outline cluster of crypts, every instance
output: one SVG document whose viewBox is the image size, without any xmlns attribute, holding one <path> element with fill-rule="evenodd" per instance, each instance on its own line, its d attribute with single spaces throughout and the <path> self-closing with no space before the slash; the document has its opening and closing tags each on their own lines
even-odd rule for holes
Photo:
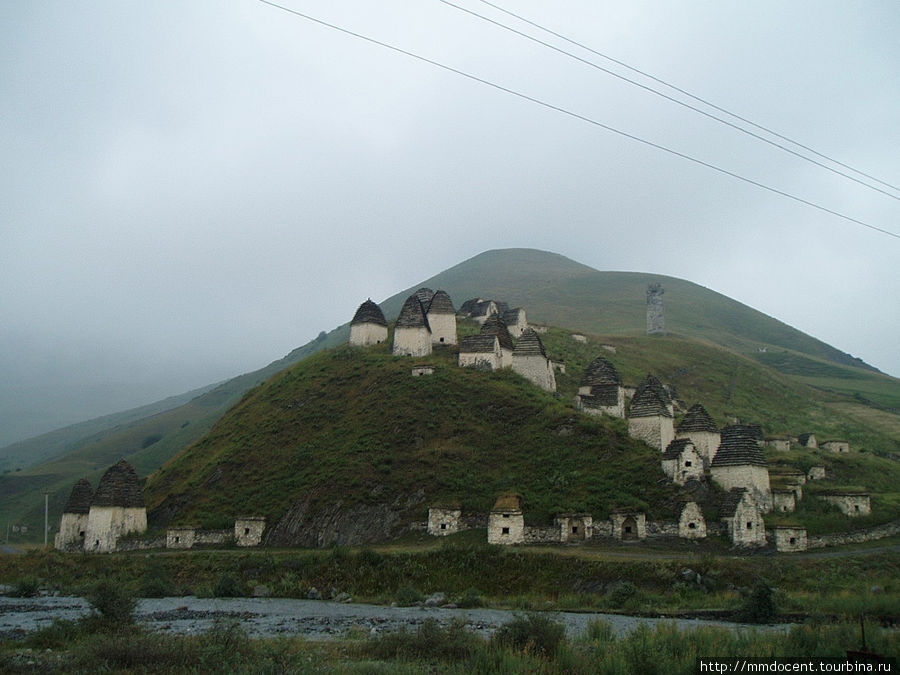
<svg viewBox="0 0 900 675">
<path fill-rule="evenodd" d="M 691 495 L 698 484 L 711 481 L 726 491 L 718 509 L 718 521 L 707 523 L 697 502 L 685 500 L 677 522 L 651 522 L 639 511 L 614 510 L 607 521 L 595 521 L 589 513 L 560 513 L 550 527 L 526 527 L 519 495 L 501 495 L 488 516 L 464 515 L 460 504 L 435 505 L 429 510 L 427 532 L 439 536 L 487 524 L 489 542 L 499 544 L 579 542 L 601 537 L 637 541 L 652 536 L 674 536 L 698 540 L 718 531 L 726 533 L 736 547 L 756 547 L 768 544 L 762 515 L 770 510 L 793 511 L 802 497 L 805 481 L 825 478 L 824 466 L 812 467 L 809 472 L 782 472 L 773 485 L 761 448 L 767 444 L 779 450 L 789 450 L 792 443 L 817 448 L 816 436 L 807 433 L 793 439 L 763 437 L 759 425 L 732 424 L 720 429 L 699 402 L 687 410 L 673 389 L 649 374 L 635 389 L 624 385 L 613 363 L 599 355 L 585 371 L 575 401 L 576 408 L 586 414 L 627 418 L 629 435 L 660 450 L 662 472 Z M 499 301 L 476 298 L 466 301 L 457 312 L 447 292 L 422 288 L 407 298 L 395 325 L 391 352 L 396 356 L 427 357 L 436 345 L 457 346 L 459 366 L 487 370 L 509 368 L 545 390 L 556 392 L 555 371 L 565 372 L 565 364 L 549 360 L 539 334 L 547 328 L 529 325 L 524 310 Z M 147 514 L 139 479 L 130 464 L 124 460 L 107 470 L 95 493 L 86 478 L 76 482 L 65 508 L 54 544 L 58 550 L 104 552 L 120 549 L 122 538 L 147 532 Z M 234 529 L 210 531 L 189 527 L 169 528 L 161 545 L 171 548 L 234 543 L 242 547 L 262 544 L 266 520 L 259 516 L 236 516 Z M 362 347 L 381 344 L 389 338 L 388 324 L 380 307 L 369 299 L 359 307 L 350 325 L 350 344 Z M 820 495 L 852 517 L 870 513 L 869 494 L 834 492 Z M 807 532 L 799 528 L 776 528 L 772 537 L 778 550 L 805 550 Z M 457 316 L 479 322 L 481 332 L 458 339 Z M 845 441 L 825 441 L 821 446 L 837 453 L 850 451 Z M 426 375 L 434 371 L 430 363 L 414 363 L 411 375 Z M 675 407 L 685 414 L 675 427 Z"/>
<path fill-rule="evenodd" d="M 608 522 L 598 523 L 587 513 L 558 514 L 552 527 L 526 528 L 519 495 L 501 495 L 488 517 L 488 542 L 502 544 L 554 541 L 568 542 L 606 536 L 622 539 L 642 539 L 655 533 L 699 540 L 716 528 L 726 532 L 735 546 L 754 547 L 768 544 L 763 514 L 773 509 L 785 512 L 793 511 L 801 498 L 806 480 L 824 478 L 824 467 L 813 467 L 807 475 L 799 472 L 778 474 L 775 488 L 761 449 L 767 444 L 781 450 L 789 450 L 792 442 L 815 448 L 815 436 L 805 433 L 796 439 L 764 438 L 760 426 L 735 423 L 720 429 L 699 402 L 687 410 L 672 389 L 650 374 L 635 388 L 626 387 L 612 362 L 600 355 L 587 367 L 576 397 L 576 406 L 582 413 L 627 418 L 629 435 L 661 451 L 662 472 L 679 486 L 712 481 L 727 493 L 719 505 L 717 526 L 707 526 L 701 508 L 693 501 L 685 501 L 678 523 L 649 523 L 641 512 L 614 511 Z M 395 327 L 392 349 L 394 355 L 421 357 L 429 355 L 436 344 L 459 345 L 458 365 L 491 370 L 508 367 L 550 392 L 556 389 L 554 371 L 565 367 L 548 359 L 536 327 L 529 327 L 523 308 L 511 309 L 502 302 L 477 298 L 465 302 L 457 313 L 447 292 L 422 288 L 406 299 Z M 350 344 L 362 346 L 382 343 L 388 339 L 388 324 L 379 306 L 369 299 L 360 306 L 351 323 Z M 468 524 L 481 524 L 481 518 L 463 518 L 459 504 L 435 506 L 429 512 L 428 531 L 438 536 L 460 531 Z M 868 494 L 838 492 L 822 496 L 850 515 L 865 515 L 871 510 Z M 805 549 L 806 532 L 799 528 L 777 528 L 772 537 L 780 550 Z M 474 319 L 482 325 L 481 333 L 457 340 L 456 316 Z M 850 451 L 845 441 L 828 441 L 822 446 L 836 452 Z M 427 362 L 413 366 L 413 375 L 428 374 L 433 368 Z M 676 405 L 684 415 L 675 427 Z"/>
<path fill-rule="evenodd" d="M 120 548 L 124 539 L 130 535 L 143 535 L 147 529 L 147 512 L 140 481 L 133 467 L 125 459 L 106 470 L 95 492 L 87 479 L 80 479 L 74 486 L 64 509 L 54 543 L 57 550 L 100 553 L 114 551 Z M 190 548 L 196 544 L 235 544 L 239 546 L 255 546 L 260 543 L 266 519 L 255 516 L 241 516 L 236 518 L 233 531 L 206 531 L 188 527 L 174 528 L 168 531 L 163 545 L 169 548 Z M 142 544 L 140 548 L 150 547 Z"/>
</svg>

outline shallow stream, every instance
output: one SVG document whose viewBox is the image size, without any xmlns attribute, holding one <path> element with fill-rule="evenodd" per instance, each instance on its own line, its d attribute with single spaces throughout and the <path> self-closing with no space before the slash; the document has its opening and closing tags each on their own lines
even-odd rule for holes
<svg viewBox="0 0 900 675">
<path fill-rule="evenodd" d="M 464 619 L 470 628 L 486 636 L 515 617 L 516 612 L 508 610 L 407 607 L 390 607 L 366 604 L 294 599 L 260 598 L 200 598 L 182 597 L 139 600 L 135 617 L 141 625 L 155 631 L 190 634 L 206 632 L 219 620 L 236 620 L 252 637 L 270 637 L 282 635 L 300 635 L 311 640 L 341 639 L 349 634 L 366 635 L 405 628 L 414 629 L 430 617 L 445 625 L 458 617 Z M 0 636 L 9 637 L 23 634 L 48 625 L 55 619 L 76 619 L 90 613 L 88 603 L 79 597 L 47 596 L 32 598 L 0 597 Z M 590 622 L 600 619 L 611 624 L 616 635 L 627 634 L 643 622 L 652 627 L 661 622 L 674 622 L 681 628 L 712 626 L 739 628 L 748 626 L 728 622 L 691 619 L 660 619 L 597 613 L 555 612 L 553 619 L 564 624 L 570 638 L 585 631 Z M 765 629 L 786 629 L 788 626 L 773 626 Z"/>
</svg>

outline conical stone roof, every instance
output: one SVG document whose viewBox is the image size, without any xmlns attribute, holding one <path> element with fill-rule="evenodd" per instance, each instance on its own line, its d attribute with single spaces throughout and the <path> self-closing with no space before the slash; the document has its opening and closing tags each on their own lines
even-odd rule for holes
<svg viewBox="0 0 900 675">
<path fill-rule="evenodd" d="M 599 355 L 597 358 L 593 360 L 586 370 L 580 386 L 610 385 L 608 384 L 621 385 L 621 378 L 614 365 L 609 360 Z"/>
<path fill-rule="evenodd" d="M 460 342 L 459 353 L 493 353 L 496 337 L 497 336 L 491 335 L 478 334 L 463 337 Z"/>
<path fill-rule="evenodd" d="M 727 429 L 723 431 L 721 442 L 710 467 L 741 466 L 751 465 L 766 467 L 766 462 L 758 443 L 752 437 L 738 433 L 725 433 Z"/>
<path fill-rule="evenodd" d="M 636 389 L 634 399 L 642 394 L 645 389 L 650 389 L 654 391 L 665 406 L 672 405 L 672 399 L 668 392 L 659 379 L 653 375 L 648 373 L 648 374 Z"/>
<path fill-rule="evenodd" d="M 92 506 L 136 508 L 144 507 L 145 503 L 138 477 L 132 466 L 126 460 L 121 460 L 104 474 L 93 497 Z"/>
<path fill-rule="evenodd" d="M 417 295 L 413 294 L 407 298 L 402 308 L 395 327 L 402 328 L 408 328 L 429 327 L 421 301 Z"/>
<path fill-rule="evenodd" d="M 700 403 L 695 403 L 687 412 L 677 428 L 678 432 L 707 432 L 718 433 L 719 429 L 707 411 Z"/>
<path fill-rule="evenodd" d="M 422 287 L 415 292 L 415 294 L 419 299 L 423 307 L 424 308 L 428 308 L 435 294 L 433 290 L 426 287 Z"/>
<path fill-rule="evenodd" d="M 741 487 L 733 487 L 722 499 L 719 506 L 719 518 L 730 518 L 734 516 L 738 507 L 743 499 L 744 495 L 748 493 L 748 489 Z"/>
<path fill-rule="evenodd" d="M 366 301 L 359 306 L 351 322 L 351 325 L 366 323 L 371 323 L 387 327 L 387 322 L 380 307 L 370 299 Z"/>
<path fill-rule="evenodd" d="M 518 341 L 513 352 L 515 356 L 541 356 L 546 358 L 546 354 L 545 349 L 539 336 L 533 329 L 529 328 L 524 331 Z"/>
<path fill-rule="evenodd" d="M 635 394 L 632 400 L 628 415 L 630 418 L 651 417 L 657 416 L 668 417 L 672 417 L 667 405 L 660 397 L 659 393 L 651 387 L 647 387 Z"/>
<path fill-rule="evenodd" d="M 688 445 L 692 445 L 691 439 L 676 439 L 671 441 L 663 454 L 663 459 L 670 460 L 677 459 L 686 448 Z"/>
<path fill-rule="evenodd" d="M 90 483 L 87 479 L 81 478 L 74 486 L 64 509 L 64 513 L 77 514 L 89 514 L 91 504 L 93 497 L 93 489 Z"/>
<path fill-rule="evenodd" d="M 456 311 L 452 303 L 450 296 L 443 290 L 438 290 L 433 296 L 428 307 L 428 314 L 450 314 L 455 315 Z"/>
<path fill-rule="evenodd" d="M 761 425 L 757 424 L 734 424 L 723 428 L 721 432 L 723 438 L 733 436 L 746 436 L 756 441 L 760 441 L 764 440 L 764 436 Z"/>
<path fill-rule="evenodd" d="M 511 351 L 515 349 L 515 345 L 506 325 L 498 315 L 493 315 L 486 320 L 482 326 L 481 333 L 487 335 L 496 335 L 498 339 L 501 348 L 510 350 Z"/>
</svg>

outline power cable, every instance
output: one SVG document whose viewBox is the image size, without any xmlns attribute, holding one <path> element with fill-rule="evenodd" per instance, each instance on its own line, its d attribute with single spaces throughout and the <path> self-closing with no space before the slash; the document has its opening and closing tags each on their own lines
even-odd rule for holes
<svg viewBox="0 0 900 675">
<path fill-rule="evenodd" d="M 809 157 L 716 115 L 664 93 L 654 88 L 636 81 L 535 37 L 514 28 L 447 0 L 439 0 L 441 3 L 477 18 L 574 59 L 582 63 L 619 79 L 707 117 L 797 157 L 887 196 L 900 201 L 900 197 Z M 497 7 L 490 3 L 486 3 L 493 7 Z"/>
<path fill-rule="evenodd" d="M 268 0 L 257 0 L 261 3 L 268 5 L 322 26 L 409 57 L 544 107 L 606 130 L 621 136 L 692 162 L 744 182 L 795 201 L 869 229 L 900 239 L 900 235 L 894 233 L 775 188 L 678 151 L 620 130 L 588 117 L 479 77 L 393 45 L 330 23 Z"/>
<path fill-rule="evenodd" d="M 717 105 L 708 100 L 689 92 L 684 89 L 620 60 L 598 51 L 584 44 L 569 38 L 487 0 L 479 0 L 483 3 L 497 10 L 560 39 L 665 86 L 707 106 L 752 126 L 773 136 L 788 142 L 819 157 L 842 167 L 896 191 L 900 191 L 900 187 L 894 185 L 853 167 L 825 154 L 819 152 L 812 148 L 742 116 Z"/>
</svg>

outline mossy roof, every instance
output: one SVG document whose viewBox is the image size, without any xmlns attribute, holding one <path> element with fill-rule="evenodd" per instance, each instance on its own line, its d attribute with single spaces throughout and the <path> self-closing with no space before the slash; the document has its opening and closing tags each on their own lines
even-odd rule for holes
<svg viewBox="0 0 900 675">
<path fill-rule="evenodd" d="M 492 511 L 521 511 L 521 496 L 514 494 L 509 494 L 505 495 L 502 495 L 498 497 L 493 507 Z"/>
</svg>

